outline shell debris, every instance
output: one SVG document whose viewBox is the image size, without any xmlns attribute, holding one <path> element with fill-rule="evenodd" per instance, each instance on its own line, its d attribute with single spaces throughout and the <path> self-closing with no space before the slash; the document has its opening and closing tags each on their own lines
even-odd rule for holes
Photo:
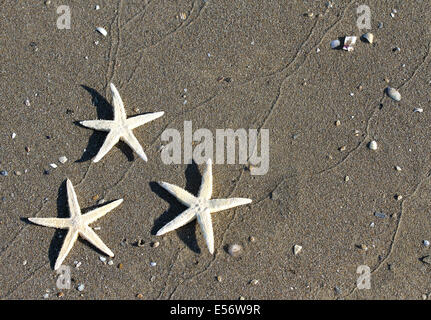
<svg viewBox="0 0 431 320">
<path fill-rule="evenodd" d="M 105 29 L 102 27 L 97 27 L 96 30 L 97 31 L 101 34 L 106 37 L 107 36 L 107 32 L 106 29 Z"/>
<path fill-rule="evenodd" d="M 357 38 L 356 36 L 346 36 L 344 41 L 343 50 L 349 51 L 349 52 L 354 50 L 353 46 L 356 42 Z"/>
<path fill-rule="evenodd" d="M 386 94 L 392 99 L 396 101 L 400 101 L 401 99 L 401 95 L 396 89 L 391 87 L 387 87 L 386 90 Z"/>
</svg>

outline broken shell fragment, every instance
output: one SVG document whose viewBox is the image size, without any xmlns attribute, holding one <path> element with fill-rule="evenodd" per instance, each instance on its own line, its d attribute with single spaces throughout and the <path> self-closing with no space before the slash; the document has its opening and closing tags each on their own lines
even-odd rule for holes
<svg viewBox="0 0 431 320">
<path fill-rule="evenodd" d="M 395 89 L 391 87 L 387 87 L 386 90 L 387 95 L 391 98 L 396 101 L 400 101 L 401 99 L 401 94 Z"/>
<path fill-rule="evenodd" d="M 369 43 L 372 44 L 374 39 L 374 35 L 372 33 L 368 32 L 369 33 L 365 33 L 362 37 L 364 39 Z"/>
<path fill-rule="evenodd" d="M 102 27 L 97 27 L 96 30 L 97 31 L 101 34 L 106 37 L 107 35 L 107 31 Z"/>
<path fill-rule="evenodd" d="M 368 144 L 369 149 L 372 150 L 377 150 L 377 142 L 373 140 Z"/>
<path fill-rule="evenodd" d="M 356 36 L 347 36 L 344 41 L 343 50 L 350 51 L 348 52 L 353 51 L 353 46 L 356 42 L 357 38 Z"/>
</svg>

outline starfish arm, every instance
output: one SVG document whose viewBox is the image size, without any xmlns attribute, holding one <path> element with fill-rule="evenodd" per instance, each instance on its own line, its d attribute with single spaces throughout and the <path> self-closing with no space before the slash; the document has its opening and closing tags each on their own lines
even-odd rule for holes
<svg viewBox="0 0 431 320">
<path fill-rule="evenodd" d="M 212 191 L 212 186 L 213 182 L 212 175 L 212 161 L 210 157 L 207 161 L 207 167 L 202 177 L 202 182 L 198 195 L 198 197 L 202 197 L 207 200 L 211 199 Z"/>
<path fill-rule="evenodd" d="M 252 202 L 252 200 L 251 199 L 243 198 L 230 198 L 228 199 L 213 199 L 209 200 L 209 207 L 211 212 L 216 212 L 228 209 L 242 205 L 248 204 Z"/>
<path fill-rule="evenodd" d="M 74 243 L 76 240 L 78 236 L 78 231 L 75 229 L 70 229 L 67 234 L 63 242 L 62 247 L 56 261 L 54 268 L 56 270 L 61 266 L 64 260 L 72 248 Z"/>
<path fill-rule="evenodd" d="M 193 209 L 189 208 L 179 215 L 174 219 L 168 223 L 158 231 L 156 235 L 159 236 L 174 230 L 183 226 L 188 223 L 194 219 L 196 215 L 196 211 Z"/>
<path fill-rule="evenodd" d="M 129 118 L 128 118 L 126 122 L 130 130 L 138 127 L 144 124 L 154 120 L 164 115 L 164 112 L 153 112 L 155 113 L 150 113 Z"/>
<path fill-rule="evenodd" d="M 197 199 L 195 196 L 183 189 L 175 185 L 164 182 L 159 182 L 160 185 L 170 193 L 176 197 L 181 203 L 189 207 L 195 203 L 196 203 Z"/>
<path fill-rule="evenodd" d="M 94 129 L 100 131 L 109 131 L 111 130 L 113 121 L 109 120 L 88 120 L 84 121 L 80 121 L 80 124 L 86 127 Z"/>
<path fill-rule="evenodd" d="M 69 227 L 70 227 L 71 223 L 69 218 L 40 218 L 34 217 L 36 218 L 28 218 L 29 221 L 35 224 L 53 228 L 65 229 Z"/>
<path fill-rule="evenodd" d="M 75 191 L 71 181 L 68 178 L 66 182 L 67 192 L 69 210 L 71 218 L 75 217 L 76 216 L 80 216 L 81 214 L 80 206 L 79 205 Z"/>
<path fill-rule="evenodd" d="M 93 162 L 97 162 L 101 160 L 111 149 L 114 145 L 118 143 L 119 139 L 119 136 L 118 136 L 111 131 L 112 132 L 109 132 L 103 144 L 95 158 L 94 157 Z"/>
<path fill-rule="evenodd" d="M 214 239 L 212 223 L 210 211 L 208 210 L 204 210 L 204 211 L 197 215 L 197 219 L 200 226 L 202 230 L 203 235 L 210 253 L 213 254 L 214 252 Z"/>
<path fill-rule="evenodd" d="M 114 254 L 103 242 L 98 236 L 89 226 L 85 226 L 84 228 L 79 230 L 79 232 L 84 239 L 85 239 L 92 244 L 97 248 L 109 256 L 113 258 Z"/>
<path fill-rule="evenodd" d="M 120 199 L 113 201 L 108 204 L 105 205 L 89 212 L 82 216 L 82 221 L 83 219 L 84 223 L 88 225 L 88 224 L 92 223 L 112 210 L 118 206 L 123 202 L 123 199 Z"/>
<path fill-rule="evenodd" d="M 120 120 L 118 119 L 126 120 L 127 116 L 124 108 L 124 104 L 118 91 L 112 82 L 111 84 L 110 82 L 110 88 L 112 93 L 114 112 L 114 120 Z"/>
<path fill-rule="evenodd" d="M 134 135 L 131 130 L 129 130 L 122 136 L 122 140 L 128 144 L 138 155 L 141 158 L 145 161 L 147 161 L 147 157 L 142 147 L 137 139 Z"/>
</svg>

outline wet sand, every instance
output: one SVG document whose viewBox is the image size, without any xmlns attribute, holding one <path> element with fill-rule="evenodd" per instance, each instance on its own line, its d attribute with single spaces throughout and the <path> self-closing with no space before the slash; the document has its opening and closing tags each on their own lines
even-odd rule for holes
<svg viewBox="0 0 431 320">
<path fill-rule="evenodd" d="M 42 1 L 4 2 L 0 11 L 0 169 L 8 173 L 0 178 L 0 298 L 9 299 L 129 299 L 163 299 L 395 299 L 424 299 L 431 293 L 430 265 L 419 260 L 431 253 L 422 241 L 431 239 L 431 114 L 430 110 L 431 74 L 431 13 L 427 1 L 370 1 L 373 45 L 358 40 L 352 52 L 330 49 L 330 42 L 340 37 L 364 34 L 356 26 L 356 1 L 335 1 L 331 9 L 322 1 L 153 1 L 75 1 L 70 4 L 71 29 L 56 29 L 57 7 L 67 3 L 54 0 L 47 4 Z M 213 214 L 215 254 L 210 256 L 196 221 L 161 237 L 155 237 L 157 230 L 185 209 L 157 185 L 156 181 L 167 181 L 197 193 L 203 165 L 165 165 L 160 156 L 161 133 L 168 128 L 182 129 L 185 121 L 192 121 L 194 129 L 269 129 L 270 150 L 269 173 L 253 177 L 245 165 L 215 165 L 213 198 L 246 197 L 253 199 L 252 204 Z M 63 264 L 71 267 L 72 287 L 68 290 L 56 288 L 57 273 L 52 269 L 65 233 L 26 222 L 28 217 L 67 217 L 65 178 L 72 180 L 83 212 L 97 206 L 101 198 L 107 201 L 124 198 L 124 203 L 91 226 L 115 254 L 112 266 L 98 258 L 104 255 L 82 239 L 77 241 Z M 144 162 L 122 143 L 115 147 L 98 163 L 91 162 L 104 140 L 105 134 L 78 126 L 80 120 L 112 118 L 110 81 L 118 88 L 129 116 L 165 110 L 165 116 L 134 130 L 150 161 Z M 371 267 L 371 290 L 356 289 L 357 269 L 361 264 Z M 398 103 L 383 93 L 388 85 L 397 88 L 403 97 Z M 229 256 L 226 247 L 239 243 L 243 249 L 238 257 Z M 377 141 L 378 149 L 372 152 L 367 146 L 371 140 Z M 105 38 L 94 29 L 102 26 L 109 32 Z M 302 251 L 294 256 L 293 245 L 302 245 Z M 60 155 L 69 158 L 65 165 L 58 162 Z M 83 291 L 76 290 L 80 284 L 86 285 Z"/>
</svg>

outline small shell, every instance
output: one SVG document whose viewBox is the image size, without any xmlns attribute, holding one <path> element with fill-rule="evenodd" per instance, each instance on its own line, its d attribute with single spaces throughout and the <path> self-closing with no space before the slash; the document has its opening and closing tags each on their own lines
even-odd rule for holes
<svg viewBox="0 0 431 320">
<path fill-rule="evenodd" d="M 357 38 L 356 36 L 346 36 L 344 42 L 343 49 L 347 51 L 353 51 L 353 46 L 356 42 Z"/>
<path fill-rule="evenodd" d="M 332 49 L 336 49 L 336 48 L 340 47 L 341 43 L 339 40 L 334 40 L 332 41 L 331 41 L 330 45 Z"/>
<path fill-rule="evenodd" d="M 302 246 L 298 245 L 295 245 L 293 248 L 294 255 L 298 255 L 302 250 Z"/>
<path fill-rule="evenodd" d="M 365 39 L 368 43 L 372 44 L 374 39 L 374 35 L 372 33 L 368 32 L 369 33 L 366 33 L 362 36 L 364 40 Z"/>
<path fill-rule="evenodd" d="M 401 99 L 401 94 L 395 89 L 391 87 L 387 87 L 386 90 L 387 95 L 391 98 L 396 101 L 400 101 Z"/>
<path fill-rule="evenodd" d="M 414 112 L 422 113 L 423 112 L 423 108 L 416 108 L 415 107 Z"/>
<path fill-rule="evenodd" d="M 377 150 L 378 146 L 377 147 L 377 142 L 373 140 L 368 144 L 368 148 L 371 150 Z"/>
<path fill-rule="evenodd" d="M 106 37 L 107 35 L 107 31 L 102 27 L 97 27 L 96 30 L 97 31 L 101 34 Z"/>
</svg>

